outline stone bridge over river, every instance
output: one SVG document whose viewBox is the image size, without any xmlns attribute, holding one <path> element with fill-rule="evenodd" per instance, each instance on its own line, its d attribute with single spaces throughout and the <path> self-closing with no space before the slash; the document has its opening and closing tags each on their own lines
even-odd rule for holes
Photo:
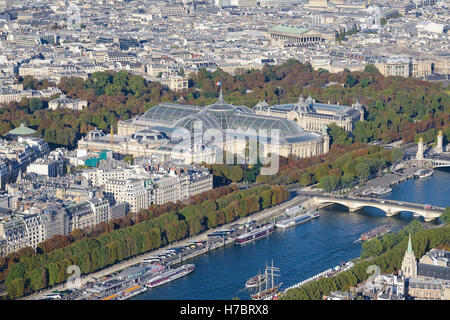
<svg viewBox="0 0 450 320">
<path fill-rule="evenodd" d="M 356 198 L 352 198 L 340 196 L 327 196 L 317 195 L 312 198 L 313 203 L 318 207 L 323 207 L 334 204 L 339 204 L 347 207 L 351 211 L 357 211 L 365 207 L 372 207 L 377 208 L 385 212 L 387 216 L 393 216 L 402 212 L 411 212 L 417 215 L 424 217 L 425 221 L 428 222 L 438 218 L 445 210 L 445 208 L 441 207 L 432 206 L 424 204 L 420 204 L 401 201 L 383 199 L 367 198 L 360 197 Z"/>
</svg>

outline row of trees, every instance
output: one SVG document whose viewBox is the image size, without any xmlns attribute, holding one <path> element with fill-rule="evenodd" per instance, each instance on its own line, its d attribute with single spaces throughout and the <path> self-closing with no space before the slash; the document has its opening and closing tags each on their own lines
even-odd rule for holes
<svg viewBox="0 0 450 320">
<path fill-rule="evenodd" d="M 450 245 L 450 227 L 443 227 L 424 230 L 418 226 L 413 221 L 413 225 L 409 225 L 403 229 L 397 234 L 386 234 L 381 242 L 387 245 L 376 252 L 369 253 L 363 250 L 369 259 L 365 261 L 357 263 L 350 270 L 343 272 L 332 278 L 322 278 L 307 284 L 299 288 L 289 290 L 282 299 L 289 300 L 321 300 L 324 295 L 327 295 L 334 291 L 346 291 L 367 279 L 370 275 L 367 268 L 371 265 L 377 265 L 382 273 L 395 273 L 400 270 L 403 257 L 407 247 L 408 239 L 408 234 L 412 232 L 412 244 L 416 256 L 421 257 L 428 251 L 433 248 Z"/>
<path fill-rule="evenodd" d="M 261 186 L 230 193 L 214 200 L 206 200 L 198 204 L 191 204 L 179 209 L 175 209 L 131 226 L 114 230 L 94 238 L 85 238 L 76 241 L 65 247 L 49 251 L 43 250 L 36 253 L 29 249 L 25 250 L 18 260 L 10 266 L 6 281 L 9 296 L 13 299 L 35 291 L 55 285 L 68 279 L 67 266 L 76 265 L 80 268 L 82 274 L 88 274 L 109 266 L 123 260 L 200 233 L 211 228 L 225 224 L 266 208 L 280 203 L 288 199 L 289 192 L 279 187 Z M 152 208 L 143 211 L 142 215 L 151 216 Z"/>
<path fill-rule="evenodd" d="M 255 182 L 257 177 L 260 173 L 261 165 L 260 163 L 253 165 L 238 165 L 222 164 L 204 165 L 209 168 L 213 175 L 214 179 L 214 185 L 219 186 L 226 185 L 232 182 L 240 182 L 251 183 Z"/>
</svg>

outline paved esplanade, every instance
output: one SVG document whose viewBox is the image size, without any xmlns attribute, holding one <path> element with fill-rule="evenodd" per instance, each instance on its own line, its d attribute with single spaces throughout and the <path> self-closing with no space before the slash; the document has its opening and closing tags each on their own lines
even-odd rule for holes
<svg viewBox="0 0 450 320">
<path fill-rule="evenodd" d="M 369 198 L 354 198 L 339 196 L 328 196 L 316 195 L 312 199 L 316 205 L 320 207 L 332 204 L 340 204 L 348 207 L 350 211 L 356 211 L 361 209 L 364 207 L 374 207 L 384 211 L 388 217 L 398 214 L 403 211 L 411 212 L 423 216 L 426 222 L 439 218 L 441 214 L 445 211 L 445 208 L 401 201 L 390 200 Z"/>
</svg>

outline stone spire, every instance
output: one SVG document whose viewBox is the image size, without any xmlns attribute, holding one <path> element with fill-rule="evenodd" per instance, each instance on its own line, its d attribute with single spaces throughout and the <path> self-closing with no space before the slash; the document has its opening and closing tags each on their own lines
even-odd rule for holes
<svg viewBox="0 0 450 320">
<path fill-rule="evenodd" d="M 412 234 L 409 234 L 409 238 L 407 252 L 409 254 L 413 254 L 412 246 L 411 235 Z"/>
<path fill-rule="evenodd" d="M 417 276 L 417 263 L 415 257 L 414 252 L 412 248 L 411 234 L 409 234 L 408 247 L 406 251 L 402 262 L 401 271 L 402 275 L 407 278 L 416 278 Z"/>
</svg>

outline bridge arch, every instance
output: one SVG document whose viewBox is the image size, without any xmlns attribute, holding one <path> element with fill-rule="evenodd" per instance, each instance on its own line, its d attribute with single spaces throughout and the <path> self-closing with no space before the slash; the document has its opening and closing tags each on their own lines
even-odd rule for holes
<svg viewBox="0 0 450 320">
<path fill-rule="evenodd" d="M 333 205 L 339 205 L 345 207 L 351 212 L 353 212 L 361 210 L 366 207 L 370 207 L 386 212 L 386 211 L 376 206 L 364 204 L 365 205 L 348 204 L 347 202 L 336 200 L 330 200 L 328 201 L 321 201 L 318 205 L 319 208 L 328 206 Z"/>
</svg>

